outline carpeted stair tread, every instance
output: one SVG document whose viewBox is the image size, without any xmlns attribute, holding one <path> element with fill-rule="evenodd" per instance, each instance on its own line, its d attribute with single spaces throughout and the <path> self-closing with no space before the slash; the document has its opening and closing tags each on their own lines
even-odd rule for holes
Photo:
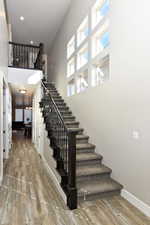
<svg viewBox="0 0 150 225">
<path fill-rule="evenodd" d="M 85 139 L 89 139 L 89 136 L 87 135 L 82 134 L 84 135 L 76 135 L 76 138 L 79 140 Z"/>
<path fill-rule="evenodd" d="M 98 179 L 92 179 L 92 180 L 90 183 L 89 180 L 83 181 L 82 183 L 82 181 L 77 184 L 78 190 L 78 196 L 83 196 L 85 191 L 87 195 L 98 194 L 100 194 L 108 192 L 118 191 L 122 189 L 122 185 L 121 185 L 117 182 L 110 178 L 108 178 L 104 179 L 96 180 Z"/>
<path fill-rule="evenodd" d="M 73 124 L 79 125 L 79 122 L 77 121 L 65 121 L 65 124 L 68 125 L 75 125 Z"/>
<path fill-rule="evenodd" d="M 95 145 L 88 143 L 79 143 L 81 144 L 76 144 L 76 148 L 79 149 L 95 149 Z"/>
<path fill-rule="evenodd" d="M 76 133 L 80 132 L 83 132 L 84 129 L 82 128 L 67 128 L 67 130 L 71 132 L 71 131 L 74 132 L 78 132 Z"/>
<path fill-rule="evenodd" d="M 67 120 L 72 119 L 76 120 L 75 119 L 75 116 L 70 115 L 72 116 L 65 116 L 64 114 L 63 118 L 66 120 L 69 119 Z"/>
<path fill-rule="evenodd" d="M 95 153 L 80 153 L 76 155 L 77 162 L 78 161 L 82 161 L 97 160 L 101 160 L 102 158 L 102 156 Z"/>
<path fill-rule="evenodd" d="M 102 164 L 98 165 L 92 165 L 90 166 L 88 165 L 77 167 L 77 174 L 78 178 L 80 176 L 86 176 L 95 175 L 108 174 L 112 172 L 110 168 L 109 168 L 104 165 L 100 165 Z"/>
</svg>

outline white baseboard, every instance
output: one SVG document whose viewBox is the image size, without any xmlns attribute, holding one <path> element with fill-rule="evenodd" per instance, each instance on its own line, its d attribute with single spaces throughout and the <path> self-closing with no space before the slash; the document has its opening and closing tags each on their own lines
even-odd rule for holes
<svg viewBox="0 0 150 225">
<path fill-rule="evenodd" d="M 67 203 L 67 199 L 65 194 L 60 186 L 59 178 L 58 180 L 52 169 L 48 164 L 45 158 L 44 157 L 43 155 L 42 157 L 44 164 L 50 175 L 53 180 L 54 183 L 57 189 L 65 203 L 66 204 Z"/>
<path fill-rule="evenodd" d="M 125 198 L 127 200 L 133 205 L 141 211 L 147 216 L 150 217 L 150 206 L 145 203 L 139 199 L 129 192 L 124 189 L 123 189 L 121 193 L 121 196 Z"/>
</svg>

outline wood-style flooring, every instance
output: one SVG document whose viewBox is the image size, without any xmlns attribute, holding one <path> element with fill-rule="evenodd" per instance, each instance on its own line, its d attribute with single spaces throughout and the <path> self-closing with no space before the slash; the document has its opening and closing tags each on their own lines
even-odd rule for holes
<svg viewBox="0 0 150 225">
<path fill-rule="evenodd" d="M 34 147 L 29 139 L 25 139 L 20 133 L 13 138 L 13 148 L 9 159 L 5 163 L 5 172 L 3 184 L 0 190 L 0 225 L 150 225 L 150 219 L 145 216 L 138 210 L 121 197 L 114 197 L 93 202 L 86 202 L 79 206 L 78 210 L 69 211 L 63 202 L 45 168 L 41 159 L 37 153 Z"/>
</svg>

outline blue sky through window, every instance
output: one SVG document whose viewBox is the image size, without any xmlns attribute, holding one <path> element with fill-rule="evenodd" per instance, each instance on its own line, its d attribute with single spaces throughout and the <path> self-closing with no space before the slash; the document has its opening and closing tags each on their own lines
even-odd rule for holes
<svg viewBox="0 0 150 225">
<path fill-rule="evenodd" d="M 88 62 L 88 52 L 87 52 L 85 54 L 84 52 L 84 57 Z"/>
<path fill-rule="evenodd" d="M 103 6 L 101 7 L 100 12 L 101 15 L 104 16 L 108 13 L 109 9 L 109 0 L 106 0 Z"/>
<path fill-rule="evenodd" d="M 106 34 L 105 32 L 100 40 L 100 44 L 105 48 L 109 45 L 109 32 L 106 32 Z"/>
<path fill-rule="evenodd" d="M 87 37 L 89 33 L 89 31 L 87 27 L 84 31 L 84 35 Z"/>
</svg>

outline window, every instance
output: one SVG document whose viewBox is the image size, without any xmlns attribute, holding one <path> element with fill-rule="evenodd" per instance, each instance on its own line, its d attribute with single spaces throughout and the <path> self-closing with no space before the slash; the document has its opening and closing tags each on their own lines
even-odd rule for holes
<svg viewBox="0 0 150 225">
<path fill-rule="evenodd" d="M 26 109 L 24 111 L 24 123 L 28 123 L 32 121 L 32 110 Z"/>
<path fill-rule="evenodd" d="M 74 74 L 75 70 L 75 58 L 73 57 L 68 63 L 67 73 L 67 77 L 69 77 Z"/>
<path fill-rule="evenodd" d="M 98 64 L 93 65 L 92 74 L 92 86 L 96 86 L 102 84 L 107 80 L 109 80 L 109 56 L 107 56 L 105 57 L 97 63 Z"/>
<path fill-rule="evenodd" d="M 77 93 L 79 93 L 83 91 L 88 88 L 88 70 L 87 70 L 82 73 L 78 75 L 77 80 Z"/>
<path fill-rule="evenodd" d="M 109 44 L 109 30 L 108 32 L 109 25 L 109 21 L 107 20 L 93 36 L 92 39 L 92 57 L 95 57 L 96 56 L 106 48 Z"/>
<path fill-rule="evenodd" d="M 67 46 L 67 58 L 68 58 L 74 53 L 75 49 L 75 36 L 73 36 L 69 42 Z"/>
<path fill-rule="evenodd" d="M 109 46 L 110 42 L 109 25 L 109 16 L 110 0 L 95 0 L 95 3 L 91 9 L 90 14 L 86 16 L 76 31 L 76 33 L 70 40 L 67 46 L 67 79 L 68 77 L 67 84 L 67 95 L 70 96 L 74 95 L 75 93 L 79 93 L 84 91 L 90 86 L 96 86 L 101 84 L 108 80 L 109 80 Z"/>
<path fill-rule="evenodd" d="M 109 0 L 97 0 L 95 4 L 92 9 L 92 28 L 93 28 L 107 15 L 109 10 Z"/>
<path fill-rule="evenodd" d="M 15 112 L 15 121 L 18 122 L 23 122 L 23 109 L 16 109 Z"/>
<path fill-rule="evenodd" d="M 77 46 L 78 46 L 87 38 L 89 33 L 88 24 L 88 17 L 86 17 L 80 26 L 77 32 Z"/>
<path fill-rule="evenodd" d="M 87 44 L 82 48 L 81 48 L 77 55 L 77 69 L 79 69 L 85 65 L 86 63 L 87 65 L 88 59 L 88 55 L 89 57 L 88 52 L 88 44 Z"/>
<path fill-rule="evenodd" d="M 73 78 L 68 84 L 67 91 L 67 95 L 70 96 L 74 95 L 75 93 L 75 81 Z"/>
</svg>

